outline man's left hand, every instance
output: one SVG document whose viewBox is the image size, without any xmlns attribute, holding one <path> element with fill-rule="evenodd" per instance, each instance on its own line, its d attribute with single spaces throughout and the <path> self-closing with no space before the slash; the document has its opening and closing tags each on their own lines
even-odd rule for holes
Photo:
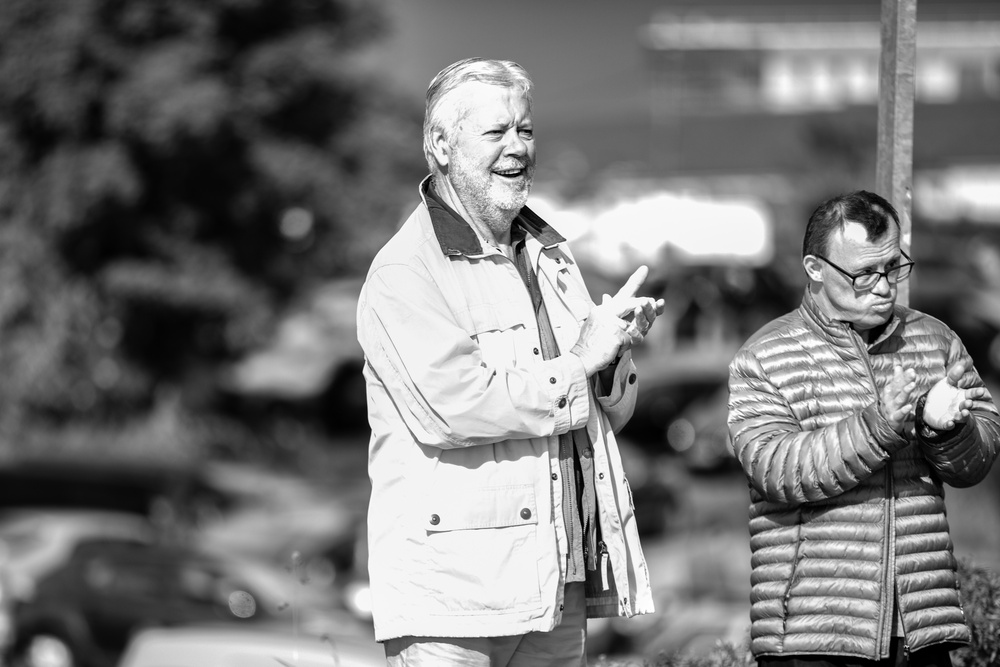
<svg viewBox="0 0 1000 667">
<path fill-rule="evenodd" d="M 923 411 L 923 421 L 932 428 L 939 431 L 950 431 L 956 424 L 963 423 L 968 419 L 975 400 L 987 397 L 987 390 L 984 386 L 967 389 L 958 388 L 957 384 L 964 374 L 967 367 L 966 361 L 960 360 L 949 367 L 944 378 L 938 381 L 928 392 Z"/>
<path fill-rule="evenodd" d="M 654 299 L 650 297 L 640 297 L 636 294 L 648 275 L 648 267 L 640 266 L 630 277 L 614 297 L 605 294 L 601 305 L 612 307 L 622 319 L 628 323 L 625 332 L 628 338 L 622 349 L 629 349 L 642 341 L 658 315 L 664 312 L 665 303 L 664 299 Z"/>
</svg>

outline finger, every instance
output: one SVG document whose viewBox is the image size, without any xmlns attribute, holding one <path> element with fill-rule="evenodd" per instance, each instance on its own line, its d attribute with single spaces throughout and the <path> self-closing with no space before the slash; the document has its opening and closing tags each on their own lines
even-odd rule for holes
<svg viewBox="0 0 1000 667">
<path fill-rule="evenodd" d="M 636 309 L 641 309 L 645 297 L 631 297 L 617 296 L 609 302 L 609 308 L 614 314 L 617 317 L 629 320 L 633 319 Z"/>
<path fill-rule="evenodd" d="M 621 297 L 634 297 L 637 293 L 639 288 L 644 282 L 648 274 L 648 268 L 644 265 L 638 268 L 629 278 L 615 296 L 616 298 Z"/>
<path fill-rule="evenodd" d="M 661 298 L 655 301 L 655 311 L 657 315 L 663 315 L 665 308 L 665 300 Z"/>
<path fill-rule="evenodd" d="M 967 365 L 966 360 L 960 360 L 948 367 L 946 374 L 949 384 L 956 386 L 965 373 Z"/>
</svg>

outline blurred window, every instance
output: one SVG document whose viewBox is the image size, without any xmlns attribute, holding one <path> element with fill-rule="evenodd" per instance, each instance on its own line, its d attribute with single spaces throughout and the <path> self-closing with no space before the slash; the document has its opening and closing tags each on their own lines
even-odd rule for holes
<svg viewBox="0 0 1000 667">
<path fill-rule="evenodd" d="M 84 579 L 88 586 L 103 594 L 135 598 L 144 598 L 159 597 L 162 591 L 161 583 L 164 573 L 162 568 L 150 563 L 126 562 L 110 558 L 94 557 L 86 562 L 83 567 Z"/>
</svg>

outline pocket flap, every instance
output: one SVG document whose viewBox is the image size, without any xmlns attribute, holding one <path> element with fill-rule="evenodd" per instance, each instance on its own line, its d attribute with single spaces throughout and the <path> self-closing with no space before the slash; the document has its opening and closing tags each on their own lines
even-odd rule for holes
<svg viewBox="0 0 1000 667">
<path fill-rule="evenodd" d="M 533 485 L 511 485 L 473 489 L 443 489 L 436 492 L 426 504 L 425 522 L 429 532 L 504 527 L 537 524 L 537 516 Z"/>
</svg>

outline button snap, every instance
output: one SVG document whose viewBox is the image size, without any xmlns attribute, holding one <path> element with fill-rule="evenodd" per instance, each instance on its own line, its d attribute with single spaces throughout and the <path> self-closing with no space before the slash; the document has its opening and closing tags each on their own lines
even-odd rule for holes
<svg viewBox="0 0 1000 667">
<path fill-rule="evenodd" d="M 430 518 L 430 523 L 433 525 L 437 525 L 440 523 L 440 519 L 439 515 L 435 514 L 432 514 Z"/>
<path fill-rule="evenodd" d="M 561 263 L 561 258 L 556 256 L 555 261 L 557 264 Z"/>
<path fill-rule="evenodd" d="M 633 385 L 636 381 L 636 375 L 633 373 L 629 375 L 628 379 L 628 383 Z"/>
<path fill-rule="evenodd" d="M 556 480 L 558 479 L 558 475 L 556 473 L 552 473 L 551 475 L 551 479 L 555 481 Z"/>
<path fill-rule="evenodd" d="M 567 402 L 566 397 L 561 397 L 556 405 L 560 408 L 564 408 L 566 406 Z"/>
<path fill-rule="evenodd" d="M 564 605 L 562 604 L 560 604 L 559 610 L 562 611 L 564 611 Z"/>
<path fill-rule="evenodd" d="M 539 348 L 535 347 L 534 349 L 533 347 L 533 354 L 535 355 L 539 355 L 540 353 Z"/>
<path fill-rule="evenodd" d="M 598 477 L 603 480 L 605 476 L 603 472 L 601 473 L 599 473 Z"/>
<path fill-rule="evenodd" d="M 531 510 L 528 508 L 523 508 L 520 512 L 520 514 L 521 518 L 527 520 L 531 518 Z"/>
<path fill-rule="evenodd" d="M 551 384 L 555 384 L 557 381 L 555 377 L 550 377 L 549 381 L 550 381 Z"/>
</svg>

